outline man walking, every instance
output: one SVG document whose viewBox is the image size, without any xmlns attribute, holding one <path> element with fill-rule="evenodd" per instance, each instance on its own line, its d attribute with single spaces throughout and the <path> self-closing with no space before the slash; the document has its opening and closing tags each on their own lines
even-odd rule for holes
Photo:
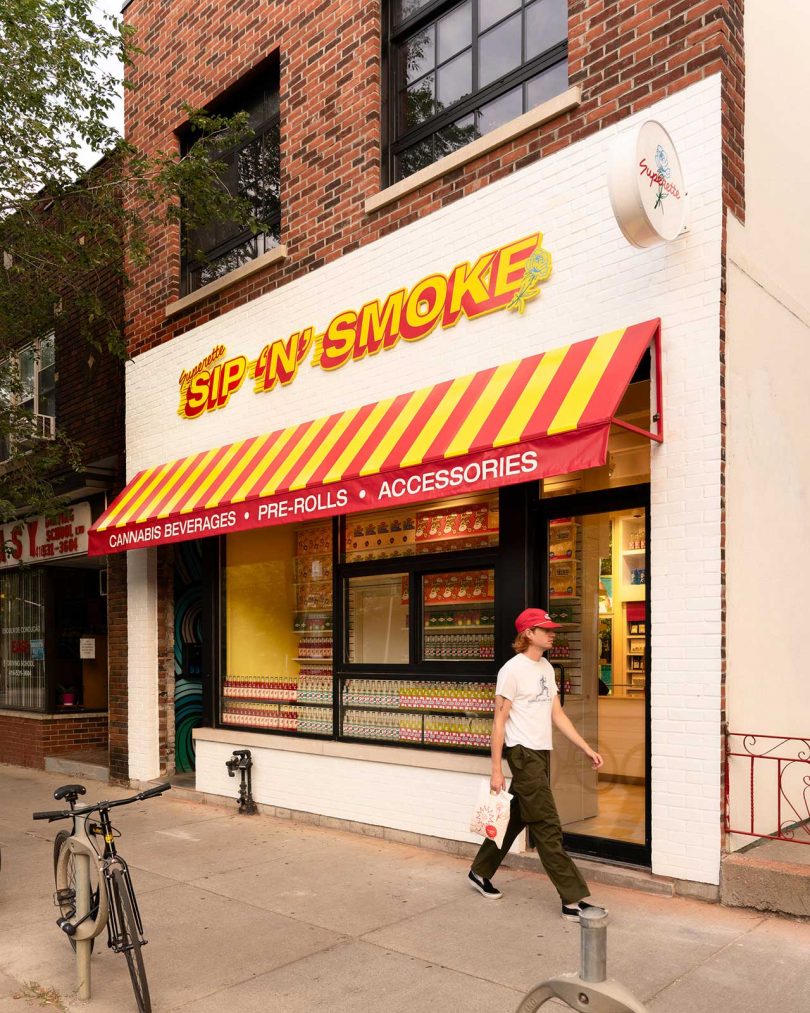
<svg viewBox="0 0 810 1013">
<path fill-rule="evenodd" d="M 526 827 L 546 872 L 560 895 L 563 919 L 577 921 L 582 910 L 597 906 L 584 901 L 590 891 L 581 874 L 563 848 L 561 826 L 549 782 L 549 763 L 552 746 L 552 724 L 589 757 L 595 770 L 602 766 L 603 760 L 578 733 L 559 702 L 553 668 L 543 654 L 552 646 L 557 625 L 545 610 L 531 608 L 523 611 L 515 621 L 517 637 L 513 645 L 516 655 L 500 669 L 497 679 L 494 720 L 491 741 L 492 770 L 491 790 L 498 793 L 506 785 L 502 770 L 502 755 L 506 758 L 512 775 L 511 790 L 513 797 L 509 823 L 501 848 L 489 839 L 483 843 L 467 876 L 472 886 L 488 899 L 498 899 L 503 895 L 490 881 L 518 834 Z"/>
</svg>

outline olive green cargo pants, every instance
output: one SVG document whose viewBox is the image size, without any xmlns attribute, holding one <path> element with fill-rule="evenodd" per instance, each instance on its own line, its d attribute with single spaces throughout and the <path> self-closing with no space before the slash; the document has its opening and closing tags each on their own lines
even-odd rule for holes
<svg viewBox="0 0 810 1013">
<path fill-rule="evenodd" d="M 504 748 L 504 754 L 512 774 L 510 791 L 514 796 L 511 806 L 510 819 L 501 848 L 488 839 L 482 845 L 472 865 L 473 872 L 482 877 L 491 879 L 520 832 L 527 826 L 532 845 L 536 848 L 544 869 L 558 892 L 564 904 L 573 904 L 589 895 L 589 887 L 563 847 L 561 826 L 549 782 L 549 750 L 539 751 L 518 745 Z"/>
</svg>

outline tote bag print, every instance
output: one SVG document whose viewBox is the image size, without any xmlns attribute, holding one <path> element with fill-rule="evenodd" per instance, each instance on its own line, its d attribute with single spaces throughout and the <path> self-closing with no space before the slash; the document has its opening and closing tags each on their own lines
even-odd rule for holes
<svg viewBox="0 0 810 1013">
<path fill-rule="evenodd" d="M 497 794 L 491 793 L 488 779 L 481 783 L 478 798 L 474 808 L 469 828 L 471 832 L 492 840 L 498 847 L 502 846 L 510 815 L 510 805 L 513 797 L 504 790 Z"/>
</svg>

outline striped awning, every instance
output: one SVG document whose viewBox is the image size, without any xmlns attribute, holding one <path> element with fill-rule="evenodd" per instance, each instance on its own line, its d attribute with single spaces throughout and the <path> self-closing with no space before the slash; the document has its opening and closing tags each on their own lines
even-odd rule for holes
<svg viewBox="0 0 810 1013">
<path fill-rule="evenodd" d="M 660 320 L 652 320 L 422 389 L 184 457 L 139 472 L 90 530 L 90 554 L 101 554 L 253 528 L 418 501 L 531 480 L 604 464 L 609 433 L 621 400 L 648 346 L 659 337 Z M 659 432 L 644 434 L 660 440 Z"/>
</svg>

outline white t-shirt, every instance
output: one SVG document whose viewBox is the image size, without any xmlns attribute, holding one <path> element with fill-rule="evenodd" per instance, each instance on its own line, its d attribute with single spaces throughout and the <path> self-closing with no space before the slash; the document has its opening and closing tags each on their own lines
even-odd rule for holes
<svg viewBox="0 0 810 1013">
<path fill-rule="evenodd" d="M 534 661 L 524 654 L 517 654 L 500 669 L 497 677 L 496 694 L 512 701 L 512 706 L 505 723 L 505 745 L 510 746 L 520 745 L 537 750 L 552 750 L 552 706 L 557 690 L 553 667 L 545 658 Z"/>
</svg>

